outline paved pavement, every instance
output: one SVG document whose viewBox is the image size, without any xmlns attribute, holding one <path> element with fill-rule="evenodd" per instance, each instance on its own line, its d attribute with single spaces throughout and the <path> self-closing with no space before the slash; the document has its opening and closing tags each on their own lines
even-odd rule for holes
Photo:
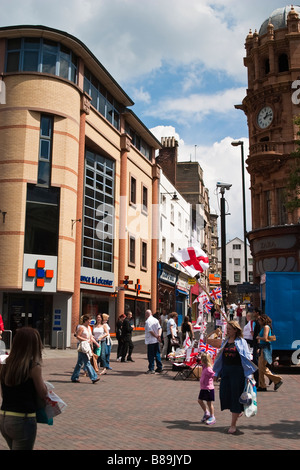
<svg viewBox="0 0 300 470">
<path fill-rule="evenodd" d="M 218 384 L 216 384 L 216 399 L 215 406 L 216 424 L 211 426 L 200 423 L 202 412 L 197 402 L 199 387 L 199 382 L 195 380 L 172 380 L 175 374 L 169 362 L 165 362 L 165 370 L 164 374 L 146 375 L 147 365 L 146 348 L 142 339 L 135 340 L 134 363 L 121 363 L 116 361 L 116 346 L 112 347 L 111 364 L 113 370 L 102 376 L 98 383 L 92 384 L 88 378 L 81 376 L 79 384 L 71 383 L 70 378 L 76 362 L 77 354 L 76 350 L 45 350 L 43 370 L 44 379 L 55 385 L 55 391 L 68 405 L 66 411 L 54 419 L 54 426 L 39 424 L 35 450 L 102 450 L 107 464 L 109 457 L 116 458 L 123 455 L 121 451 L 128 451 L 126 455 L 140 455 L 139 452 L 146 451 L 151 455 L 165 455 L 172 453 L 180 456 L 196 455 L 191 451 L 209 450 L 300 450 L 300 374 L 288 372 L 283 375 L 284 384 L 276 393 L 270 386 L 267 392 L 258 393 L 258 415 L 252 418 L 240 417 L 237 435 L 228 435 L 227 430 L 230 423 L 230 413 L 226 411 L 221 412 L 218 397 Z M 8 449 L 5 442 L 0 435 L 0 450 Z M 153 463 L 166 463 L 171 466 L 175 461 Z"/>
</svg>

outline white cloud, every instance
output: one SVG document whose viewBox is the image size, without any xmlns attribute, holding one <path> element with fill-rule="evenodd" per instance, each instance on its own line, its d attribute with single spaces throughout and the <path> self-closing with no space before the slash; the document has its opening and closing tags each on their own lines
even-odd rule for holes
<svg viewBox="0 0 300 470">
<path fill-rule="evenodd" d="M 132 97 L 134 101 L 138 101 L 143 103 L 148 104 L 151 102 L 151 96 L 149 92 L 145 91 L 143 87 L 137 88 L 134 87 L 132 90 L 131 97 Z"/>
<path fill-rule="evenodd" d="M 145 115 L 156 117 L 162 119 L 171 119 L 177 122 L 183 122 L 192 117 L 194 121 L 201 121 L 206 116 L 213 113 L 222 114 L 234 111 L 234 105 L 240 103 L 245 96 L 246 92 L 245 88 L 241 87 L 242 88 L 237 88 L 220 91 L 212 94 L 192 94 L 186 97 L 182 97 L 176 98 L 172 97 L 162 99 L 156 103 L 154 107 L 150 107 L 145 111 Z"/>
<path fill-rule="evenodd" d="M 257 29 L 274 7 L 274 1 L 251 0 L 251 8 L 248 3 L 235 0 L 226 1 L 192 0 L 185 2 L 178 0 L 69 0 L 48 2 L 37 0 L 8 2 L 1 12 L 1 25 L 18 24 L 42 24 L 67 31 L 83 41 L 117 80 L 124 82 L 160 68 L 163 62 L 171 66 L 191 64 L 201 64 L 203 69 L 222 70 L 232 77 L 240 81 L 245 79 L 244 68 L 241 59 L 244 53 L 244 40 L 250 28 Z"/>
<path fill-rule="evenodd" d="M 219 205 L 220 203 L 220 197 L 219 192 L 216 187 L 216 183 L 220 181 L 232 184 L 230 190 L 225 192 L 226 206 L 226 211 L 231 214 L 226 217 L 226 240 L 228 241 L 238 236 L 243 240 L 243 211 L 242 178 L 241 153 L 240 147 L 232 147 L 231 142 L 235 140 L 242 140 L 244 143 L 244 161 L 246 160 L 248 149 L 248 139 L 244 138 L 234 139 L 228 136 L 210 146 L 194 146 L 185 144 L 173 126 L 158 126 L 150 130 L 160 141 L 162 137 L 175 137 L 179 144 L 178 151 L 178 161 L 198 161 L 203 171 L 204 184 L 209 189 L 210 203 L 210 209 L 220 215 Z M 250 181 L 249 175 L 245 168 L 245 189 L 247 212 L 246 216 L 247 224 L 247 230 L 251 230 Z"/>
</svg>

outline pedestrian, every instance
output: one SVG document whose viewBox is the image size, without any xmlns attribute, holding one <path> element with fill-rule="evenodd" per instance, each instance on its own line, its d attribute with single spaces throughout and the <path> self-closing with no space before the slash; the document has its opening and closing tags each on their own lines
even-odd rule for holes
<svg viewBox="0 0 300 470">
<path fill-rule="evenodd" d="M 282 377 L 272 373 L 267 366 L 267 364 L 272 364 L 272 341 L 271 341 L 273 334 L 271 326 L 272 322 L 270 318 L 265 314 L 261 314 L 257 322 L 260 324 L 261 329 L 257 338 L 259 345 L 258 344 L 259 352 L 258 362 L 259 378 L 259 385 L 257 391 L 267 391 L 265 380 L 265 376 L 269 377 L 270 382 L 274 383 L 274 390 L 276 391 L 283 383 Z"/>
<path fill-rule="evenodd" d="M 167 356 L 167 360 L 169 354 L 172 350 L 172 348 L 177 340 L 177 326 L 176 322 L 178 315 L 176 312 L 171 312 L 167 323 L 167 335 L 168 339 Z M 179 345 L 179 340 L 178 342 L 178 347 Z"/>
<path fill-rule="evenodd" d="M 123 344 L 121 362 L 127 362 L 125 361 L 135 362 L 132 358 L 132 354 L 134 347 L 132 340 L 132 335 L 133 327 L 131 323 L 132 319 L 132 313 L 131 311 L 127 311 L 125 315 L 126 315 L 124 320 L 122 324 L 122 334 Z M 127 354 L 127 358 L 126 360 L 126 356 Z"/>
<path fill-rule="evenodd" d="M 145 315 L 145 343 L 147 346 L 148 370 L 146 373 L 151 374 L 155 374 L 155 372 L 161 373 L 163 369 L 160 353 L 161 331 L 161 327 L 159 322 L 152 314 L 151 310 L 146 310 Z M 155 361 L 157 367 L 155 371 L 154 369 Z"/>
<path fill-rule="evenodd" d="M 39 332 L 35 329 L 30 327 L 24 327 L 17 330 L 13 340 L 10 353 L 7 357 L 6 362 L 0 366 L 0 376 L 2 396 L 2 402 L 0 414 L 0 427 L 1 433 L 7 443 L 10 450 L 33 450 L 37 432 L 37 424 L 36 415 L 38 398 L 44 403 L 47 395 L 47 389 L 42 376 L 42 344 Z"/>
<path fill-rule="evenodd" d="M 253 307 L 252 318 L 255 323 L 253 331 L 253 346 L 252 354 L 253 358 L 252 360 L 257 367 L 258 365 L 258 346 L 259 346 L 257 338 L 261 329 L 260 325 L 258 321 L 260 314 L 261 316 L 261 311 L 258 307 Z M 254 374 L 254 378 L 256 383 L 258 384 L 259 382 L 259 376 L 258 367 Z"/>
<path fill-rule="evenodd" d="M 243 311 L 240 304 L 238 304 L 236 311 L 237 319 L 240 325 L 242 324 L 242 313 Z"/>
<path fill-rule="evenodd" d="M 119 315 L 116 325 L 116 338 L 118 342 L 117 351 L 117 361 L 121 361 L 122 357 L 123 342 L 122 331 L 121 326 L 122 328 L 122 324 L 125 318 L 125 313 L 124 315 L 123 313 Z"/>
<path fill-rule="evenodd" d="M 212 356 L 208 353 L 202 353 L 200 357 L 201 359 L 202 370 L 200 378 L 200 392 L 198 398 L 198 402 L 204 412 L 201 422 L 205 422 L 208 426 L 209 425 L 215 424 L 216 420 L 214 414 L 214 408 L 213 403 L 215 399 L 214 387 L 213 378 L 215 374 L 212 368 Z"/>
<path fill-rule="evenodd" d="M 186 334 L 188 334 L 188 336 L 191 342 L 193 342 L 194 338 L 194 334 L 192 324 L 189 320 L 189 317 L 185 315 L 184 320 L 181 326 L 182 342 L 183 344 L 186 339 Z"/>
<path fill-rule="evenodd" d="M 221 348 L 215 360 L 213 369 L 217 377 L 221 377 L 220 388 L 220 398 L 221 410 L 229 409 L 231 412 L 231 424 L 228 430 L 228 434 L 235 434 L 237 429 L 237 421 L 243 412 L 243 406 L 239 401 L 240 395 L 243 393 L 246 379 L 251 377 L 257 367 L 251 360 L 250 352 L 246 341 L 242 336 L 242 331 L 238 322 L 230 320 L 227 324 L 227 335 L 224 341 L 220 339 L 215 339 L 207 338 L 207 343 L 216 348 Z"/>
<path fill-rule="evenodd" d="M 112 370 L 111 366 L 110 365 L 110 356 L 111 352 L 112 342 L 110 334 L 109 317 L 109 315 L 103 312 L 102 317 L 102 322 L 106 336 L 104 340 L 104 354 L 103 356 L 101 352 L 101 359 L 103 362 L 105 371 L 102 371 L 103 374 L 106 373 L 106 370 Z"/>
<path fill-rule="evenodd" d="M 233 306 L 234 305 L 230 305 L 229 311 L 229 315 L 230 321 L 233 321 L 234 319 L 234 314 L 235 310 Z"/>
<path fill-rule="evenodd" d="M 247 342 L 250 348 L 253 349 L 253 342 L 255 322 L 252 318 L 252 315 L 249 311 L 246 315 L 246 324 L 243 329 L 243 336 Z"/>
<path fill-rule="evenodd" d="M 96 321 L 93 327 L 93 335 L 99 346 L 94 345 L 94 352 L 97 356 L 97 364 L 100 364 L 101 352 L 101 341 L 104 336 L 104 328 L 102 322 L 102 317 L 100 313 L 98 313 L 96 317 Z"/>
<path fill-rule="evenodd" d="M 70 380 L 74 383 L 80 382 L 79 378 L 80 370 L 83 365 L 84 369 L 88 374 L 93 384 L 100 380 L 91 364 L 90 359 L 92 352 L 92 345 L 96 344 L 97 347 L 101 347 L 94 338 L 91 331 L 89 327 L 90 323 L 90 318 L 88 315 L 84 315 L 82 319 L 82 325 L 79 325 L 78 330 L 77 328 L 76 336 L 79 342 L 79 347 L 84 345 L 88 347 L 89 345 L 89 351 L 87 348 L 87 352 L 85 352 L 78 350 L 78 355 L 77 362 L 74 369 L 73 373 Z"/>
<path fill-rule="evenodd" d="M 161 316 L 160 317 L 160 322 L 162 330 L 162 341 L 161 346 L 162 344 L 161 351 L 161 355 L 162 359 L 166 359 L 167 357 L 168 342 L 167 331 L 168 314 L 166 310 L 167 309 L 163 309 L 163 312 Z"/>
<path fill-rule="evenodd" d="M 4 330 L 4 324 L 3 319 L 1 313 L 0 315 L 0 340 L 2 337 L 2 333 Z"/>
</svg>

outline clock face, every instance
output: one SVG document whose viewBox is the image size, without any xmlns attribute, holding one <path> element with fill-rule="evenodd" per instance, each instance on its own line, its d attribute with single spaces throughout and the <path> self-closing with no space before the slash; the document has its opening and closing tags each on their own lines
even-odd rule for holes
<svg viewBox="0 0 300 470">
<path fill-rule="evenodd" d="M 257 123 L 260 128 L 263 129 L 267 128 L 272 122 L 273 120 L 273 111 L 271 107 L 267 106 L 266 106 L 262 108 L 258 114 L 257 119 Z"/>
</svg>

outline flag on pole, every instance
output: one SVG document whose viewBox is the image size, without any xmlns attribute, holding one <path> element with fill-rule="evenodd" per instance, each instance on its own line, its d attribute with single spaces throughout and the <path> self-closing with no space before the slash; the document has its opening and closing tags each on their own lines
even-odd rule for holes
<svg viewBox="0 0 300 470">
<path fill-rule="evenodd" d="M 172 254 L 176 259 L 185 269 L 192 277 L 196 276 L 199 273 L 201 273 L 209 268 L 209 260 L 205 252 L 201 249 L 199 245 L 195 245 L 185 249 L 179 250 Z"/>
<path fill-rule="evenodd" d="M 211 355 L 213 360 L 214 360 L 218 352 L 218 349 L 211 346 L 206 343 L 204 343 L 202 339 L 200 339 L 199 346 L 200 353 L 201 352 L 207 352 Z"/>
<path fill-rule="evenodd" d="M 214 289 L 209 293 L 210 297 L 214 299 L 214 300 L 221 299 L 222 297 L 222 289 L 219 287 L 218 287 Z"/>
</svg>

